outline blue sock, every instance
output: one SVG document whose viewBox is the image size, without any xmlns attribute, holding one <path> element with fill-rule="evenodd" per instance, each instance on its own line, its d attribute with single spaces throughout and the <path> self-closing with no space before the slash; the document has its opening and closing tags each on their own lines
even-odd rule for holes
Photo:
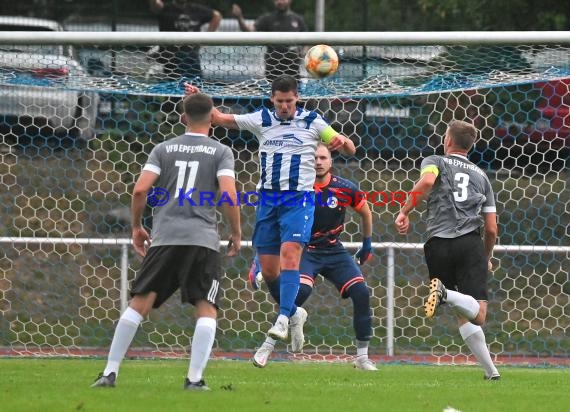
<svg viewBox="0 0 570 412">
<path fill-rule="evenodd" d="M 308 299 L 312 292 L 312 287 L 305 284 L 300 284 L 299 290 L 296 298 L 295 303 L 298 306 L 302 306 L 306 301 Z"/>
<path fill-rule="evenodd" d="M 265 281 L 268 288 L 270 294 L 274 300 L 277 304 L 280 304 L 280 289 L 281 281 L 280 283 L 280 278 L 279 276 L 276 280 L 269 282 Z M 291 317 L 296 313 L 297 305 L 294 304 L 289 315 L 287 316 Z M 300 288 L 299 293 L 302 292 Z M 297 298 L 298 300 L 298 295 Z"/>
<path fill-rule="evenodd" d="M 294 303 L 299 289 L 300 281 L 300 274 L 299 270 L 283 270 L 280 275 L 280 303 L 279 314 L 289 317 L 295 313 L 296 307 Z"/>
</svg>

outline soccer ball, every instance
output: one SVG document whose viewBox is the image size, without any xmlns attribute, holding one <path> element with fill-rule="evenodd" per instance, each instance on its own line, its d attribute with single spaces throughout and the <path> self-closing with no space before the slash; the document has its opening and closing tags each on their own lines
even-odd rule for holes
<svg viewBox="0 0 570 412">
<path fill-rule="evenodd" d="M 308 73 L 312 76 L 318 78 L 323 78 L 332 75 L 338 70 L 339 60 L 337 55 L 333 48 L 327 45 L 320 45 L 315 45 L 308 50 L 304 57 L 305 67 Z"/>
</svg>

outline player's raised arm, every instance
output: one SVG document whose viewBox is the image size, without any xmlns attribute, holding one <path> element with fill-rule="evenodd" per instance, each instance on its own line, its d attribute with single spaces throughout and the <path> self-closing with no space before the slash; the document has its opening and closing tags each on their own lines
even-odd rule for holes
<svg viewBox="0 0 570 412">
<path fill-rule="evenodd" d="M 322 142 L 332 151 L 338 151 L 344 155 L 351 156 L 356 153 L 356 149 L 354 144 L 351 139 L 338 133 L 332 126 L 328 125 L 320 133 L 320 137 Z"/>
<path fill-rule="evenodd" d="M 347 137 L 340 134 L 337 134 L 329 144 L 330 150 L 334 150 L 338 151 L 344 155 L 348 156 L 352 156 L 356 153 L 356 149 L 354 144 L 351 139 Z"/>
<path fill-rule="evenodd" d="M 233 114 L 229 114 L 223 113 L 214 107 L 212 111 L 212 115 L 211 122 L 213 126 L 219 126 L 231 129 L 237 129 L 239 128 L 236 122 Z M 199 88 L 188 83 L 184 83 L 185 95 L 189 95 L 197 93 L 201 93 L 200 92 Z"/>
</svg>

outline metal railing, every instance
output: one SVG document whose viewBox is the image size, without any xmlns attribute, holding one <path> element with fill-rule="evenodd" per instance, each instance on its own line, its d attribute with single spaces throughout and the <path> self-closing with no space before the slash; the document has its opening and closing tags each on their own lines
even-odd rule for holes
<svg viewBox="0 0 570 412">
<path fill-rule="evenodd" d="M 53 244 L 80 245 L 121 247 L 120 278 L 120 299 L 121 313 L 128 307 L 128 288 L 129 248 L 132 239 L 126 238 L 91 238 L 15 237 L 0 237 L 0 244 Z M 394 313 L 395 303 L 394 299 L 395 281 L 395 250 L 423 250 L 423 243 L 409 243 L 377 242 L 372 244 L 373 250 L 385 250 L 387 273 L 386 284 L 387 310 L 386 325 L 386 351 L 388 356 L 394 356 Z M 570 254 L 570 246 L 560 246 L 496 245 L 494 249 L 496 253 L 516 252 L 523 253 L 551 253 L 560 254 L 565 253 Z M 344 246 L 350 250 L 356 250 L 361 246 L 361 242 L 343 242 Z M 252 247 L 252 241 L 242 241 L 242 247 Z M 227 246 L 227 241 L 222 241 L 221 246 Z"/>
</svg>

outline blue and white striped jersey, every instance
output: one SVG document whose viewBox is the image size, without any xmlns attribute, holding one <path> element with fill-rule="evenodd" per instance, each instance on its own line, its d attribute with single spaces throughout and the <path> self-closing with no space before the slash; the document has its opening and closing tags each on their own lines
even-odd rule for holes
<svg viewBox="0 0 570 412">
<path fill-rule="evenodd" d="M 316 173 L 314 168 L 316 147 L 319 141 L 329 142 L 337 134 L 322 116 L 313 111 L 298 108 L 293 118 L 285 120 L 279 119 L 273 110 L 265 108 L 253 113 L 242 115 L 234 115 L 235 121 L 240 129 L 250 131 L 259 139 L 260 179 L 256 190 L 299 191 L 312 191 Z"/>
</svg>

